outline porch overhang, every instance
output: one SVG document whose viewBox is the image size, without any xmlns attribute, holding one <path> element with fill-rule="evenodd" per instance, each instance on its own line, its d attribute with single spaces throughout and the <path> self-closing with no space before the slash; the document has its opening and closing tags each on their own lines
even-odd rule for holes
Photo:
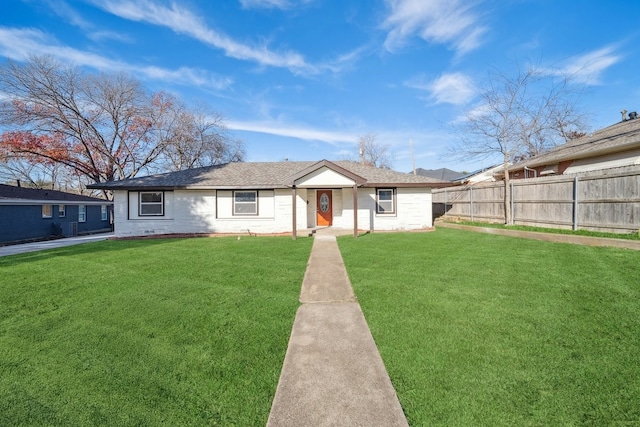
<svg viewBox="0 0 640 427">
<path fill-rule="evenodd" d="M 284 180 L 285 185 L 292 188 L 292 239 L 297 239 L 297 188 L 346 188 L 351 187 L 353 191 L 354 221 L 353 219 L 354 227 L 353 232 L 354 238 L 358 236 L 358 224 L 357 220 L 358 208 L 358 187 L 365 185 L 367 180 L 360 176 L 327 160 L 322 160 L 299 172 L 291 176 Z"/>
</svg>

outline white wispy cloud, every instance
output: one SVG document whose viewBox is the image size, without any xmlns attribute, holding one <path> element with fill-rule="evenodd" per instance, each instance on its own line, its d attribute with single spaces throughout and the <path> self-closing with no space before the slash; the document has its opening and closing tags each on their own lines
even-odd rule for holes
<svg viewBox="0 0 640 427">
<path fill-rule="evenodd" d="M 425 81 L 424 77 L 420 76 L 404 83 L 406 86 L 425 91 L 429 93 L 429 98 L 435 101 L 435 103 L 447 103 L 457 105 L 467 104 L 475 95 L 477 90 L 473 80 L 468 75 L 461 73 L 446 73 L 431 81 Z"/>
<path fill-rule="evenodd" d="M 112 40 L 125 43 L 130 44 L 134 42 L 133 38 L 128 35 L 121 33 L 113 31 L 105 30 L 97 30 L 93 31 L 88 31 L 86 36 L 95 41 Z"/>
<path fill-rule="evenodd" d="M 411 37 L 418 36 L 428 42 L 449 45 L 460 55 L 470 51 L 480 46 L 482 36 L 487 32 L 487 27 L 481 24 L 479 15 L 475 10 L 480 1 L 468 0 L 386 0 L 390 13 L 384 21 L 382 27 L 389 31 L 383 46 L 389 51 L 393 51 L 399 48 Z"/>
<path fill-rule="evenodd" d="M 25 61 L 31 56 L 49 55 L 65 63 L 71 63 L 92 68 L 100 71 L 109 72 L 122 71 L 144 76 L 151 79 L 155 79 L 176 84 L 193 85 L 220 90 L 229 87 L 233 81 L 229 78 L 216 76 L 205 70 L 183 67 L 176 69 L 167 69 L 159 67 L 130 64 L 105 57 L 92 52 L 84 51 L 59 44 L 56 40 L 39 30 L 27 28 L 14 28 L 0 27 L 0 55 L 18 61 Z"/>
<path fill-rule="evenodd" d="M 175 3 L 167 6 L 146 0 L 132 2 L 124 0 L 100 0 L 93 3 L 98 7 L 121 18 L 140 22 L 145 22 L 168 28 L 176 33 L 186 35 L 212 47 L 223 50 L 227 56 L 241 60 L 253 61 L 263 66 L 286 68 L 296 73 L 317 73 L 316 67 L 306 62 L 305 58 L 299 53 L 291 51 L 276 52 L 271 50 L 266 45 L 249 45 L 238 42 L 225 34 L 210 27 L 197 15 L 189 10 Z"/>
<path fill-rule="evenodd" d="M 281 123 L 276 121 L 247 121 L 227 120 L 226 124 L 229 129 L 236 130 L 253 132 L 295 138 L 308 141 L 318 141 L 327 143 L 333 145 L 342 145 L 345 143 L 350 143 L 355 144 L 359 134 L 346 132 L 340 132 L 328 130 Z"/>
<path fill-rule="evenodd" d="M 79 13 L 65 1 L 59 0 L 46 0 L 45 4 L 46 3 L 52 12 L 56 14 L 60 18 L 65 21 L 70 23 L 73 25 L 85 30 L 89 30 L 93 27 L 92 23 L 84 19 L 82 15 Z"/>
<path fill-rule="evenodd" d="M 58 0 L 47 0 L 45 4 L 49 7 L 51 11 L 57 15 L 60 19 L 67 22 L 76 27 L 80 28 L 90 39 L 95 41 L 106 40 L 113 40 L 123 42 L 130 43 L 131 39 L 127 35 L 117 32 L 98 28 L 94 23 L 84 18 L 81 13 L 80 13 L 66 1 Z"/>
<path fill-rule="evenodd" d="M 289 9 L 297 6 L 311 3 L 313 0 L 247 0 L 240 0 L 242 7 L 247 9 L 256 8 L 268 8 Z"/>
<path fill-rule="evenodd" d="M 601 82 L 602 76 L 607 69 L 619 62 L 623 59 L 622 55 L 618 53 L 616 46 L 611 45 L 580 55 L 573 57 L 560 66 L 560 73 L 570 76 L 577 82 L 589 85 L 596 85 Z"/>
</svg>

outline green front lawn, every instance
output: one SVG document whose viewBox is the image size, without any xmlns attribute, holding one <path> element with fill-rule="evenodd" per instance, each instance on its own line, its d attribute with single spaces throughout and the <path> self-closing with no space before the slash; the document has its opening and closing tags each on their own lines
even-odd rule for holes
<svg viewBox="0 0 640 427">
<path fill-rule="evenodd" d="M 455 426 L 640 425 L 640 252 L 552 243 L 446 229 L 440 229 L 432 233 L 364 235 L 357 239 L 343 237 L 338 240 L 352 283 L 410 424 L 414 426 L 432 425 Z"/>
<path fill-rule="evenodd" d="M 305 239 L 247 237 L 124 241 L 110 241 L 0 258 L 0 425 L 86 426 L 91 425 L 225 425 L 252 426 L 266 423 L 285 354 L 312 239 Z"/>
</svg>

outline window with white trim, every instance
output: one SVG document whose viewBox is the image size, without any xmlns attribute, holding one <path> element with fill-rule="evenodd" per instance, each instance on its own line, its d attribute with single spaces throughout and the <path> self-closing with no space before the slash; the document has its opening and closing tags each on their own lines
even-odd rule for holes
<svg viewBox="0 0 640 427">
<path fill-rule="evenodd" d="M 108 218 L 108 212 L 107 205 L 101 205 L 101 219 L 102 221 L 106 221 Z"/>
<path fill-rule="evenodd" d="M 233 196 L 233 215 L 258 215 L 258 198 L 257 191 L 246 191 L 234 191 Z"/>
<path fill-rule="evenodd" d="M 60 218 L 64 218 L 66 215 L 66 205 L 58 205 L 58 217 Z"/>
<path fill-rule="evenodd" d="M 42 218 L 52 218 L 53 214 L 52 213 L 52 205 L 42 205 Z"/>
<path fill-rule="evenodd" d="M 164 192 L 139 192 L 139 216 L 164 216 Z"/>
<path fill-rule="evenodd" d="M 376 208 L 378 214 L 395 214 L 395 189 L 376 189 Z"/>
<path fill-rule="evenodd" d="M 78 222 L 84 223 L 85 221 L 86 223 L 86 205 L 79 205 L 78 208 Z"/>
</svg>

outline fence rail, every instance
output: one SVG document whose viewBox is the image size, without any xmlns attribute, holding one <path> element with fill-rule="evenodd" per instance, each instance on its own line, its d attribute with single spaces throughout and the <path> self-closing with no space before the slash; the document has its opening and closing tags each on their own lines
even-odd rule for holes
<svg viewBox="0 0 640 427">
<path fill-rule="evenodd" d="M 616 173 L 611 172 L 587 175 L 532 178 L 510 181 L 512 222 L 516 224 L 571 229 L 582 229 L 620 233 L 626 233 L 640 229 L 640 167 L 633 170 Z M 504 212 L 504 181 L 465 187 L 451 187 L 433 190 L 433 209 L 434 219 L 442 216 L 482 222 L 503 222 L 505 217 Z"/>
</svg>

